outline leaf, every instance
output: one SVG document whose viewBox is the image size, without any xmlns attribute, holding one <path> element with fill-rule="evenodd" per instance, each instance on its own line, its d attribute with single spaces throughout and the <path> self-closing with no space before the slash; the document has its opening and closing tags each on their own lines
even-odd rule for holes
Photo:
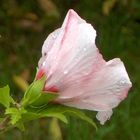
<svg viewBox="0 0 140 140">
<path fill-rule="evenodd" d="M 75 108 L 74 108 L 66 113 L 70 114 L 69 115 L 77 117 L 87 122 L 93 126 L 97 129 L 97 126 L 96 125 L 91 118 L 90 118 L 86 115 L 84 115 L 86 114 L 81 111 L 77 109 L 75 111 Z"/>
<path fill-rule="evenodd" d="M 48 116 L 55 117 L 59 118 L 60 120 L 66 123 L 67 123 L 66 117 L 64 118 L 63 119 L 62 115 L 66 114 L 77 117 L 89 123 L 97 129 L 97 127 L 95 123 L 94 123 L 92 119 L 85 115 L 81 110 L 71 107 L 64 106 L 62 105 L 57 104 L 55 105 L 48 105 L 45 107 L 39 110 L 34 108 L 32 108 L 28 109 L 32 112 L 36 112 L 44 116 Z M 59 114 L 59 116 L 57 115 Z M 60 118 L 58 117 L 60 116 Z M 61 114 L 61 117 L 60 115 Z"/>
<path fill-rule="evenodd" d="M 86 121 L 92 125 L 96 128 L 97 128 L 95 123 L 94 123 L 92 119 L 85 115 L 81 110 L 71 107 L 69 107 L 61 105 L 53 105 L 44 111 L 46 111 L 46 113 L 48 113 L 54 111 L 52 112 L 66 113 L 72 116 L 78 117 L 79 118 L 85 121 Z"/>
<path fill-rule="evenodd" d="M 0 102 L 4 107 L 8 108 L 10 105 L 11 99 L 9 91 L 10 93 L 10 89 L 8 85 L 2 88 L 0 88 Z"/>
<path fill-rule="evenodd" d="M 36 107 L 40 107 L 47 104 L 48 103 L 53 100 L 59 95 L 55 93 L 42 93 L 38 99 L 34 102 L 33 101 L 32 106 Z"/>
<path fill-rule="evenodd" d="M 42 112 L 38 113 L 37 111 L 33 110 L 27 110 L 29 111 L 24 114 L 22 114 L 22 118 L 23 122 L 25 122 L 37 119 L 44 117 L 54 117 L 59 119 L 65 123 L 68 123 L 67 118 L 63 115 L 65 114 L 60 113 L 50 112 L 51 113 L 46 113 Z"/>
<path fill-rule="evenodd" d="M 65 115 L 61 113 L 57 113 L 54 112 L 50 113 L 39 113 L 45 117 L 53 117 L 57 118 L 63 122 L 66 123 L 68 123 L 68 121 Z"/>
<path fill-rule="evenodd" d="M 15 125 L 20 119 L 21 121 L 22 115 L 22 114 L 26 113 L 26 110 L 23 108 L 19 108 L 19 109 L 13 107 L 6 109 L 6 110 L 5 114 L 9 114 L 11 117 L 11 121 L 10 121 L 12 125 Z"/>
<path fill-rule="evenodd" d="M 27 112 L 24 114 L 22 114 L 22 120 L 23 122 L 27 122 L 33 120 L 38 119 L 42 117 L 43 117 L 43 116 L 37 113 L 31 112 Z"/>
<path fill-rule="evenodd" d="M 29 105 L 31 104 L 39 98 L 41 94 L 45 83 L 46 77 L 47 76 L 43 76 L 42 78 L 33 82 L 29 87 L 25 93 L 24 97 L 21 104 L 24 106 Z"/>
<path fill-rule="evenodd" d="M 10 121 L 12 125 L 16 124 L 16 122 L 18 122 L 21 118 L 21 114 L 17 111 L 19 110 L 14 109 L 16 110 L 13 109 L 12 111 L 14 112 L 9 112 L 11 115 L 11 121 Z M 7 113 L 8 113 L 8 112 L 7 111 Z"/>
</svg>

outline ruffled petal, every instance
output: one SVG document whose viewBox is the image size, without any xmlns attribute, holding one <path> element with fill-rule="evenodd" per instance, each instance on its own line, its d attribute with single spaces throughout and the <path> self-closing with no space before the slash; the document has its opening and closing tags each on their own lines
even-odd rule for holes
<svg viewBox="0 0 140 140">
<path fill-rule="evenodd" d="M 111 109 L 117 106 L 127 95 L 128 91 L 132 85 L 130 81 L 124 66 L 120 59 L 114 59 L 110 61 L 105 64 L 107 65 L 90 77 L 93 79 L 86 83 L 85 82 L 85 87 L 84 85 L 79 85 L 79 89 L 80 87 L 81 86 L 83 91 L 81 95 L 75 98 L 72 98 L 68 100 L 65 102 L 65 100 L 60 100 L 61 103 L 66 105 L 75 107 L 79 108 L 84 109 L 99 111 L 106 111 Z M 78 90 L 78 89 L 75 89 L 76 94 Z"/>
<path fill-rule="evenodd" d="M 101 111 L 97 113 L 96 117 L 100 122 L 100 124 L 104 125 L 105 122 L 110 119 L 110 118 L 113 113 L 113 111 L 111 110 L 107 110 L 109 111 Z"/>
</svg>

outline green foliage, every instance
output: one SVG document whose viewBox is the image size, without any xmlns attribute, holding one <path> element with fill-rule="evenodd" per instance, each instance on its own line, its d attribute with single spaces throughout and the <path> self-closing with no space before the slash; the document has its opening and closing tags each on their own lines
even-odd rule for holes
<svg viewBox="0 0 140 140">
<path fill-rule="evenodd" d="M 48 103 L 56 98 L 58 95 L 57 93 L 51 93 L 41 92 L 41 94 L 38 99 L 33 102 L 32 105 L 34 107 L 40 107 L 47 104 Z"/>
<path fill-rule="evenodd" d="M 0 97 L 1 101 L 0 102 L 6 107 L 5 114 L 4 113 L 5 117 L 10 118 L 8 122 L 8 119 L 5 125 L 5 120 L 2 119 L 1 124 L 1 126 L 6 127 L 11 125 L 18 128 L 23 131 L 25 130 L 24 123 L 27 122 L 41 118 L 48 117 L 53 117 L 57 118 L 65 123 L 68 123 L 68 121 L 65 115 L 68 114 L 86 121 L 96 127 L 95 123 L 81 111 L 77 109 L 60 105 L 58 104 L 54 104 L 53 100 L 58 96 L 56 93 L 42 93 L 46 78 L 44 75 L 41 79 L 34 81 L 33 82 L 26 91 L 23 98 L 21 103 L 17 103 L 10 97 L 9 92 L 9 87 L 7 86 L 3 88 L 0 89 L 1 92 Z M 10 107 L 10 103 L 11 101 L 12 105 Z"/>
<path fill-rule="evenodd" d="M 39 109 L 40 108 L 30 108 L 26 109 L 30 112 L 31 112 L 35 114 L 35 113 L 43 117 L 43 116 L 46 117 L 55 117 L 66 123 L 67 123 L 67 120 L 65 116 L 63 115 L 67 115 L 65 114 L 79 118 L 85 121 L 86 121 L 92 125 L 97 129 L 96 125 L 93 121 L 92 119 L 91 119 L 87 116 L 81 111 L 78 109 L 74 108 L 61 105 L 57 104 L 48 104 L 48 105 L 43 107 Z"/>
<path fill-rule="evenodd" d="M 49 105 L 43 110 L 41 110 L 41 114 L 45 114 L 48 115 L 54 113 L 64 114 L 68 114 L 68 115 L 76 117 L 88 122 L 89 123 L 95 127 L 96 128 L 97 128 L 95 124 L 92 119 L 91 119 L 87 116 L 81 111 L 78 109 L 74 108 L 61 105 L 55 104 L 57 105 Z"/>
<path fill-rule="evenodd" d="M 26 113 L 26 110 L 23 108 L 18 108 L 20 109 L 12 107 L 5 110 L 7 111 L 4 113 L 10 115 L 11 119 L 10 123 L 13 125 L 14 125 L 19 121 L 21 120 L 22 116 L 22 114 Z"/>
<path fill-rule="evenodd" d="M 32 105 L 30 106 L 34 107 L 39 108 L 43 106 L 44 105 L 45 105 L 49 102 L 54 99 L 58 96 L 56 93 L 49 93 L 43 92 L 44 84 L 45 84 L 46 76 L 44 76 L 40 79 L 35 81 L 30 85 L 26 91 L 22 100 L 21 105 L 25 107 L 26 106 Z"/>
<path fill-rule="evenodd" d="M 22 121 L 19 121 L 15 124 L 15 128 L 16 126 L 19 130 L 24 131 L 25 131 L 24 123 Z"/>
<path fill-rule="evenodd" d="M 44 76 L 40 79 L 35 81 L 31 84 L 27 90 L 24 95 L 24 97 L 21 104 L 24 106 L 29 105 L 36 101 L 41 95 L 44 85 L 46 77 Z"/>
<path fill-rule="evenodd" d="M 9 94 L 10 90 L 9 86 L 4 86 L 6 87 L 0 88 L 0 102 L 4 107 L 8 108 L 10 105 L 11 100 L 10 93 Z"/>
</svg>

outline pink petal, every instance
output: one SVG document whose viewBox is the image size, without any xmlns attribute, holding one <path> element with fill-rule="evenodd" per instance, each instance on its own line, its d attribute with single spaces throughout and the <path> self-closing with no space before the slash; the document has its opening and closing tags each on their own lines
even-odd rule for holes
<svg viewBox="0 0 140 140">
<path fill-rule="evenodd" d="M 125 98 L 126 98 L 129 88 L 132 86 L 126 71 L 124 66 L 120 59 L 114 59 L 106 63 L 106 66 L 101 69 L 97 72 L 92 75 L 92 80 L 86 83 L 85 84 L 85 85 L 79 85 L 79 90 L 82 86 L 82 94 L 79 96 L 65 101 L 65 99 L 60 99 L 60 102 L 65 105 L 70 106 L 76 107 L 78 108 L 91 110 L 100 111 L 106 112 L 106 111 L 110 110 L 115 107 Z M 78 91 L 78 89 L 75 89 L 75 91 Z"/>
<path fill-rule="evenodd" d="M 68 13 L 64 22 L 61 29 L 59 29 L 61 33 L 59 33 L 56 40 L 54 41 L 53 46 L 47 53 L 47 57 L 42 56 L 42 57 L 39 62 L 41 64 L 45 64 L 44 68 L 46 69 L 48 80 L 46 85 L 48 88 L 55 85 L 56 86 L 62 91 L 64 89 L 70 86 L 75 83 L 75 81 L 79 82 L 79 77 L 80 79 L 81 77 L 80 82 L 83 82 L 90 78 L 91 73 L 93 73 L 102 67 L 102 65 L 105 65 L 105 62 L 99 52 L 95 44 L 96 31 L 94 29 L 90 24 L 88 24 L 77 15 L 74 11 L 70 10 Z M 60 35 L 63 31 L 65 35 L 63 37 L 63 43 L 60 41 L 61 35 Z M 73 93 L 74 95 L 68 93 L 64 93 L 64 96 L 75 96 L 74 91 Z M 79 73 L 79 69 L 80 67 L 80 71 Z M 47 44 L 46 47 L 47 49 Z"/>
<path fill-rule="evenodd" d="M 97 113 L 96 117 L 100 122 L 100 124 L 104 125 L 105 122 L 110 119 L 110 118 L 113 113 L 113 111 L 111 110 L 107 110 L 109 111 L 101 111 Z"/>
<path fill-rule="evenodd" d="M 61 43 L 65 40 L 66 35 L 71 28 L 76 27 L 78 24 L 85 23 L 85 21 L 79 17 L 77 13 L 73 10 L 71 10 L 73 9 L 69 10 L 67 14 L 63 24 L 61 28 L 57 29 L 53 32 L 50 34 L 49 35 L 45 41 L 44 42 L 42 49 L 42 56 L 45 57 L 52 48 L 53 46 L 54 48 L 55 44 L 59 45 L 57 46 L 58 48 L 62 46 L 62 45 L 63 44 L 59 44 L 61 40 Z"/>
<path fill-rule="evenodd" d="M 50 34 L 49 35 L 45 41 L 44 42 L 42 49 L 42 56 L 45 56 L 43 57 L 47 56 L 47 54 L 51 49 L 60 32 L 60 29 L 57 29 Z"/>
<path fill-rule="evenodd" d="M 60 58 L 61 54 L 62 52 L 64 55 L 65 51 L 69 51 L 72 47 L 70 47 L 65 50 L 60 51 L 63 47 L 63 49 L 66 48 L 65 45 L 62 45 L 65 40 L 65 39 L 68 35 L 69 31 L 73 29 L 76 29 L 79 24 L 84 23 L 86 22 L 80 18 L 77 14 L 77 13 L 72 10 L 69 10 L 63 24 L 61 28 L 56 30 L 48 36 L 48 37 L 45 41 L 42 48 L 42 57 L 39 62 L 39 67 L 41 67 L 43 63 L 43 67 L 45 65 L 45 68 L 48 69 L 49 69 L 48 74 L 48 76 L 55 70 L 57 65 L 56 59 L 58 59 Z M 74 38 L 76 35 L 75 33 L 75 35 Z M 58 61 L 60 60 L 57 60 Z M 44 63 L 45 61 L 45 64 Z"/>
<path fill-rule="evenodd" d="M 120 59 L 114 59 L 108 62 L 103 59 L 101 54 L 99 53 L 98 49 L 95 44 L 96 32 L 92 26 L 78 16 L 78 14 L 72 10 L 69 10 L 63 23 L 62 27 L 56 30 L 48 36 L 46 40 L 43 45 L 42 52 L 42 56 L 39 62 L 39 69 L 38 74 L 42 70 L 44 70 L 47 76 L 47 82 L 46 80 L 45 90 L 52 90 L 57 89 L 59 96 L 56 101 L 62 104 L 69 106 L 85 109 L 99 111 L 97 115 L 97 119 L 103 124 L 112 114 L 112 108 L 116 107 L 127 95 L 129 88 L 132 86 L 124 66 Z"/>
<path fill-rule="evenodd" d="M 63 44 L 65 47 L 59 51 L 55 60 L 56 61 L 52 61 L 52 66 L 50 69 L 51 72 L 52 70 L 53 75 L 48 81 L 47 86 L 52 86 L 53 84 L 57 85 L 60 89 L 66 88 L 66 86 L 69 87 L 69 85 L 76 84 L 74 83 L 80 79 L 80 83 L 81 82 L 86 80 L 91 77 L 89 76 L 93 73 L 97 71 L 104 65 L 105 65 L 105 62 L 102 57 L 99 53 L 98 50 L 95 45 L 95 31 L 90 24 L 82 24 L 77 27 L 77 35 L 75 38 L 75 29 L 72 30 L 68 35 L 63 43 Z M 65 93 L 64 93 L 65 95 L 67 94 Z M 72 96 L 72 95 L 73 94 L 69 95 Z M 80 72 L 79 70 L 80 67 Z"/>
</svg>

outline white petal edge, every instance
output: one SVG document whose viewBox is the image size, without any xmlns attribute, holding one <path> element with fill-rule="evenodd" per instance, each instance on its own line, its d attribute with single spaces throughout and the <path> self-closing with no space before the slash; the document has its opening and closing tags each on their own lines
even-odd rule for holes
<svg viewBox="0 0 140 140">
<path fill-rule="evenodd" d="M 100 122 L 100 124 L 104 125 L 104 123 L 108 120 L 109 120 L 113 113 L 113 111 L 111 110 L 107 110 L 109 111 L 99 111 L 96 116 L 96 117 Z"/>
</svg>

